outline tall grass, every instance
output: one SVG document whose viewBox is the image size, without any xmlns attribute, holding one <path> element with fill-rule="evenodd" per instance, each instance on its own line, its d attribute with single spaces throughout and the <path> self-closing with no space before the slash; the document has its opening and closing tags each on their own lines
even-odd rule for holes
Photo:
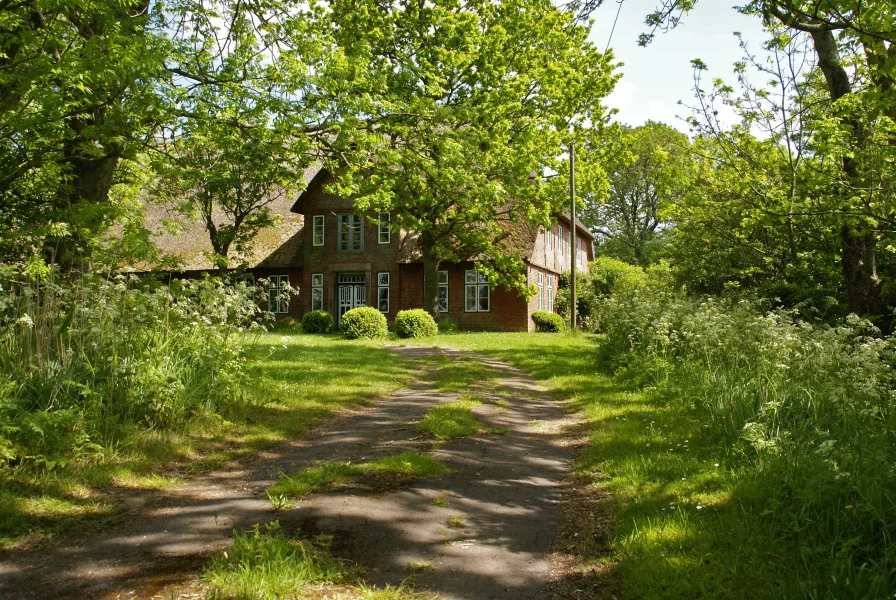
<svg viewBox="0 0 896 600">
<path fill-rule="evenodd" d="M 787 311 L 762 311 L 759 302 L 687 297 L 648 277 L 613 290 L 595 303 L 597 321 L 608 337 L 602 347 L 604 361 L 658 389 L 670 403 L 692 412 L 720 453 L 747 473 L 740 497 L 751 498 L 784 545 L 797 548 L 805 569 L 801 579 L 802 593 L 809 597 L 866 598 L 890 597 L 896 589 L 896 414 L 894 410 L 894 365 L 896 342 L 855 316 L 836 326 L 806 324 Z"/>
<path fill-rule="evenodd" d="M 41 464 L 51 467 L 74 456 L 87 454 L 116 443 L 135 429 L 178 428 L 199 412 L 216 412 L 239 396 L 244 362 L 236 333 L 260 314 L 252 287 L 229 285 L 215 278 L 174 281 L 169 286 L 140 281 L 137 277 L 85 275 L 69 281 L 47 277 L 38 280 L 16 281 L 6 276 L 0 294 L 0 461 L 7 464 Z"/>
</svg>

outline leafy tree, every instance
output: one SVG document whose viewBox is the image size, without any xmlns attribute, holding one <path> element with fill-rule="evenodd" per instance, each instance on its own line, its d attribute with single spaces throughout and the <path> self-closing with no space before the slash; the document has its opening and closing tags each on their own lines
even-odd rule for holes
<svg viewBox="0 0 896 600">
<path fill-rule="evenodd" d="M 157 200 L 171 205 L 184 216 L 202 220 L 213 248 L 211 259 L 220 269 L 230 266 L 230 250 L 243 251 L 260 229 L 278 223 L 268 206 L 277 199 L 295 193 L 303 184 L 303 171 L 315 158 L 316 140 L 326 129 L 309 123 L 312 113 L 297 94 L 307 83 L 319 47 L 305 39 L 298 43 L 294 37 L 302 34 L 309 22 L 307 14 L 299 13 L 278 19 L 276 26 L 289 32 L 269 40 L 270 27 L 257 25 L 258 16 L 236 4 L 225 13 L 224 26 L 200 18 L 189 27 L 197 33 L 206 33 L 196 45 L 179 50 L 178 55 L 187 67 L 176 67 L 180 77 L 195 84 L 195 90 L 181 101 L 174 125 L 163 130 L 164 149 L 154 164 L 160 175 Z M 230 41 L 224 44 L 210 41 L 222 37 Z"/>
<path fill-rule="evenodd" d="M 107 225 L 115 210 L 106 203 L 119 161 L 134 155 L 145 143 L 164 110 L 155 86 L 165 73 L 162 57 L 167 40 L 150 29 L 149 3 L 144 0 L 121 0 L 105 2 L 36 0 L 32 2 L 4 2 L 0 14 L 0 178 L 0 213 L 11 226 L 2 240 L 6 253 L 20 256 L 49 239 L 44 247 L 51 257 L 70 264 L 89 251 L 92 235 Z"/>
<path fill-rule="evenodd" d="M 783 27 L 792 32 L 803 32 L 811 38 L 817 66 L 822 76 L 825 95 L 815 114 L 816 146 L 812 152 L 834 159 L 838 164 L 835 173 L 824 173 L 816 181 L 816 191 L 832 201 L 834 207 L 829 213 L 837 216 L 842 277 L 849 310 L 861 315 L 875 315 L 881 312 L 881 282 L 877 267 L 877 250 L 881 224 L 892 226 L 894 214 L 892 202 L 893 158 L 896 136 L 893 125 L 896 114 L 896 91 L 892 74 L 896 64 L 895 28 L 896 7 L 889 1 L 827 0 L 812 2 L 800 0 L 754 0 L 742 8 L 743 13 L 760 15 L 771 31 Z M 659 9 L 647 19 L 652 27 L 675 27 L 682 13 L 693 8 L 695 1 L 664 0 Z"/>
<path fill-rule="evenodd" d="M 509 242 L 513 229 L 521 224 L 546 225 L 565 202 L 564 184 L 541 177 L 546 169 L 560 170 L 560 155 L 570 138 L 571 123 L 580 136 L 588 133 L 582 123 L 589 122 L 597 130 L 607 117 L 600 100 L 609 93 L 616 79 L 609 54 L 601 54 L 587 39 L 588 29 L 577 20 L 580 16 L 542 0 L 515 0 L 501 2 L 443 0 L 425 4 L 407 1 L 385 4 L 372 0 L 338 0 L 331 3 L 332 33 L 344 52 L 340 76 L 334 76 L 333 93 L 349 93 L 356 100 L 345 111 L 339 137 L 333 144 L 348 158 L 337 163 L 339 192 L 353 198 L 359 210 L 376 212 L 396 209 L 395 226 L 416 233 L 424 264 L 426 309 L 437 311 L 438 267 L 442 261 L 478 260 L 493 282 L 528 292 L 520 250 Z"/>
<path fill-rule="evenodd" d="M 170 147 L 171 138 L 205 129 L 206 142 L 229 144 L 257 137 L 270 150 L 274 134 L 284 140 L 289 129 L 299 141 L 304 131 L 324 132 L 320 122 L 309 118 L 305 103 L 297 102 L 308 84 L 308 74 L 318 69 L 323 45 L 315 27 L 313 7 L 298 8 L 286 0 L 260 2 L 179 0 L 165 4 L 136 0 L 113 0 L 105 2 L 35 0 L 0 3 L 0 212 L 12 226 L 0 236 L 0 250 L 11 261 L 41 251 L 47 259 L 68 267 L 83 263 L 105 245 L 104 232 L 119 219 L 134 212 L 109 194 L 112 185 L 135 183 L 126 179 L 147 165 L 123 165 L 123 161 L 143 161 Z M 274 163 L 294 157 L 301 149 L 290 143 L 290 150 L 268 157 Z M 240 136 L 223 135 L 225 123 L 239 130 Z M 215 135 L 207 124 L 212 119 L 220 126 Z M 222 237 L 241 237 L 227 232 Z"/>
<path fill-rule="evenodd" d="M 662 123 L 650 122 L 637 128 L 621 127 L 604 154 L 609 187 L 609 193 L 605 203 L 592 199 L 586 205 L 581 218 L 600 238 L 603 253 L 636 263 L 650 263 L 649 249 L 657 240 L 664 224 L 662 214 L 670 204 L 678 202 L 689 186 L 691 159 L 687 136 Z"/>
</svg>

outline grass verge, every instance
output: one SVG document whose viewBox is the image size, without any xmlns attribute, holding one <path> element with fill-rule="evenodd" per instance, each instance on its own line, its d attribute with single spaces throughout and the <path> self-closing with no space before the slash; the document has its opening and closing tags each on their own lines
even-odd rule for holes
<svg viewBox="0 0 896 600">
<path fill-rule="evenodd" d="M 413 363 L 394 354 L 381 342 L 344 341 L 337 335 L 302 335 L 283 329 L 247 338 L 246 360 L 255 383 L 220 414 L 197 414 L 182 430 L 135 432 L 109 448 L 89 449 L 60 465 L 25 464 L 0 472 L 0 548 L 49 540 L 66 531 L 104 526 L 116 519 L 121 494 L 107 494 L 107 488 L 161 488 L 176 484 L 184 477 L 220 467 L 223 463 L 273 447 L 289 439 L 307 435 L 320 420 L 336 410 L 354 407 L 406 385 L 414 375 Z"/>
<path fill-rule="evenodd" d="M 385 477 L 390 475 L 412 477 L 436 477 L 446 472 L 448 468 L 429 455 L 408 451 L 365 463 L 332 462 L 304 469 L 294 476 L 282 474 L 277 483 L 265 491 L 273 503 L 283 497 L 296 498 L 310 494 L 335 484 L 349 482 L 365 476 Z"/>
</svg>

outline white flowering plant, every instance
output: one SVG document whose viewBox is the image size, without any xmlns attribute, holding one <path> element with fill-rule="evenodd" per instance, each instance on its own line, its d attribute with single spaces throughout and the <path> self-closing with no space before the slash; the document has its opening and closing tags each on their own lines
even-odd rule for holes
<svg viewBox="0 0 896 600">
<path fill-rule="evenodd" d="M 151 277 L 83 275 L 67 278 L 48 276 L 27 279 L 5 271 L 0 290 L 0 465 L 26 463 L 54 465 L 72 456 L 96 450 L 138 428 L 178 428 L 198 413 L 219 413 L 240 399 L 247 375 L 239 332 L 257 327 L 270 315 L 261 309 L 264 288 L 214 277 L 175 280 L 163 285 Z"/>
</svg>

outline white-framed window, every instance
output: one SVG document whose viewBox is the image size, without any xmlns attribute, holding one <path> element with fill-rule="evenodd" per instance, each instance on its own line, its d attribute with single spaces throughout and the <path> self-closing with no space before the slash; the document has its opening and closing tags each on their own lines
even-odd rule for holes
<svg viewBox="0 0 896 600">
<path fill-rule="evenodd" d="M 289 309 L 289 293 L 288 295 L 289 280 L 288 275 L 272 275 L 268 277 L 269 284 L 268 305 L 269 312 L 278 314 L 287 313 Z"/>
<path fill-rule="evenodd" d="M 311 278 L 311 310 L 323 310 L 323 301 L 324 279 L 323 273 L 312 273 Z"/>
<path fill-rule="evenodd" d="M 490 286 L 488 281 L 488 277 L 474 270 L 465 271 L 465 312 L 490 312 Z"/>
<path fill-rule="evenodd" d="M 547 312 L 554 312 L 554 274 L 547 274 L 547 285 L 546 296 Z"/>
<path fill-rule="evenodd" d="M 389 313 L 390 309 L 390 272 L 379 272 L 377 276 L 377 307 L 379 311 L 385 314 Z"/>
<path fill-rule="evenodd" d="M 579 265 L 583 266 L 585 263 L 585 255 L 586 257 L 585 248 L 586 248 L 584 239 L 580 237 L 577 237 L 577 261 Z"/>
<path fill-rule="evenodd" d="M 312 217 L 313 223 L 312 245 L 316 247 L 324 246 L 325 238 L 325 215 L 315 215 Z"/>
<path fill-rule="evenodd" d="M 549 227 L 551 228 L 546 228 L 545 233 L 545 250 L 546 254 L 550 254 L 553 250 L 553 241 L 554 233 L 553 226 Z"/>
<path fill-rule="evenodd" d="M 377 218 L 378 228 L 378 244 L 391 244 L 391 231 L 390 227 L 391 217 L 390 213 L 385 212 L 383 213 L 379 213 Z"/>
<path fill-rule="evenodd" d="M 363 250 L 363 216 L 352 213 L 344 213 L 338 215 L 339 232 L 338 230 L 339 248 L 340 251 L 358 252 Z"/>
<path fill-rule="evenodd" d="M 544 273 L 538 270 L 537 275 L 538 303 L 538 310 L 544 310 L 545 304 L 545 296 L 544 277 Z"/>
<path fill-rule="evenodd" d="M 448 284 L 449 280 L 448 271 L 438 271 L 438 277 L 439 285 L 438 294 L 439 312 L 448 312 L 448 300 L 449 286 Z"/>
</svg>

